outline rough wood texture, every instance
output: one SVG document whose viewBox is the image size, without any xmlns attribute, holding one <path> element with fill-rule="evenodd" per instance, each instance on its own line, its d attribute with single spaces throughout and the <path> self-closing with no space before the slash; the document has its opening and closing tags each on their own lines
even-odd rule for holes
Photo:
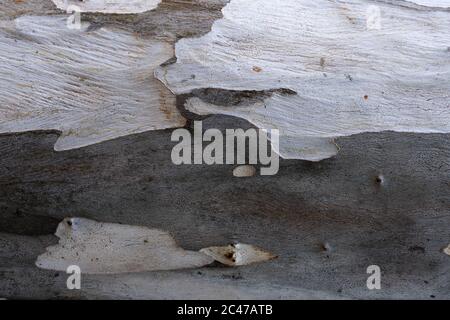
<svg viewBox="0 0 450 320">
<path fill-rule="evenodd" d="M 48 247 L 44 253 L 37 258 L 36 265 L 40 268 L 65 272 L 72 265 L 78 266 L 83 274 L 103 274 L 136 273 L 150 271 L 172 270 L 202 267 L 211 263 L 215 260 L 204 253 L 184 250 L 178 246 L 171 235 L 161 230 L 135 226 L 99 222 L 83 218 L 66 218 L 59 224 L 55 234 L 59 239 L 58 245 Z"/>
<path fill-rule="evenodd" d="M 175 98 L 153 75 L 155 68 L 173 57 L 172 43 L 179 37 L 178 32 L 192 34 L 205 30 L 218 12 L 220 1 L 206 5 L 201 1 L 167 1 L 149 14 L 117 16 L 102 15 L 82 16 L 81 30 L 67 28 L 67 16 L 37 16 L 42 13 L 57 14 L 57 10 L 39 2 L 13 3 L 6 1 L 0 3 L 0 8 L 5 10 L 6 14 L 0 17 L 0 56 L 3 65 L 0 71 L 0 132 L 13 132 L 56 129 L 63 133 L 55 145 L 56 151 L 80 147 L 125 135 L 151 130 L 183 126 L 185 122 L 175 107 Z M 192 24 L 196 17 L 204 18 L 202 22 L 188 28 L 187 21 Z"/>
<path fill-rule="evenodd" d="M 140 38 L 128 32 L 106 28 L 89 31 L 89 24 L 82 26 L 81 30 L 67 28 L 67 17 L 42 17 L 31 16 L 18 18 L 8 27 L 0 28 L 0 57 L 2 64 L 0 71 L 0 132 L 16 132 L 32 130 L 59 130 L 63 133 L 55 146 L 56 151 L 80 147 L 125 135 L 151 130 L 183 126 L 186 122 L 176 109 L 174 96 L 153 77 L 154 68 L 171 58 L 173 54 L 172 46 L 166 42 Z"/>
<path fill-rule="evenodd" d="M 279 175 L 272 177 L 255 177 L 243 180 L 231 176 L 233 166 L 173 166 L 170 161 L 170 131 L 144 133 L 77 150 L 54 153 L 52 148 L 58 134 L 44 133 L 30 133 L 3 136 L 0 141 L 2 151 L 0 173 L 1 231 L 22 234 L 15 236 L 2 234 L 0 296 L 9 297 L 114 297 L 137 297 L 156 298 L 155 289 L 162 288 L 161 297 L 187 298 L 182 295 L 192 287 L 195 293 L 191 298 L 207 297 L 211 290 L 223 285 L 227 289 L 214 293 L 211 297 L 243 297 L 247 291 L 255 292 L 251 297 L 267 298 L 274 297 L 305 298 L 323 297 L 384 298 L 449 298 L 448 275 L 450 271 L 449 257 L 441 251 L 449 244 L 450 204 L 449 194 L 450 178 L 450 147 L 448 135 L 386 134 L 366 134 L 338 140 L 343 149 L 336 158 L 315 164 L 291 160 L 282 161 Z M 49 242 L 56 243 L 56 239 L 37 235 L 52 234 L 60 220 L 70 215 L 78 215 L 95 220 L 145 226 L 169 231 L 183 248 L 191 250 L 233 242 L 251 243 L 279 255 L 278 259 L 262 264 L 231 269 L 216 267 L 199 270 L 150 273 L 118 277 L 85 277 L 83 291 L 75 293 L 65 289 L 65 273 L 42 271 L 33 266 L 36 256 L 44 252 Z M 380 265 L 383 273 L 382 290 L 375 292 L 366 289 L 366 267 L 372 264 Z M 233 119 L 212 117 L 207 120 L 211 126 L 245 125 Z M 18 229 L 18 225 L 32 224 L 34 229 Z"/>
<path fill-rule="evenodd" d="M 282 139 L 280 146 L 281 156 L 317 161 L 334 155 L 338 149 L 332 145 L 332 138 L 366 132 L 394 131 L 403 132 L 450 133 L 450 32 L 450 11 L 419 6 L 413 7 L 398 2 L 357 0 L 347 1 L 311 0 L 259 1 L 233 0 L 223 10 L 224 17 L 213 24 L 211 32 L 200 38 L 180 40 L 176 46 L 177 62 L 158 71 L 157 75 L 175 94 L 187 94 L 199 89 L 211 88 L 238 91 L 258 91 L 288 89 L 290 94 L 275 93 L 271 96 L 250 104 L 218 105 L 192 98 L 187 105 L 188 110 L 198 114 L 223 114 L 241 117 L 264 129 L 279 128 Z M 379 25 L 369 24 L 370 9 L 375 7 L 379 14 Z"/>
<path fill-rule="evenodd" d="M 53 131 L 0 134 L 0 298 L 166 298 L 275 298 L 389 298 L 450 299 L 449 277 L 450 261 L 444 250 L 450 242 L 450 134 L 367 133 L 336 139 L 341 151 L 336 157 L 317 163 L 283 159 L 278 176 L 239 178 L 233 176 L 234 166 L 174 166 L 171 161 L 170 129 L 136 134 L 74 150 L 55 152 L 53 147 L 60 135 Z M 248 243 L 277 254 L 278 259 L 260 264 L 231 268 L 215 265 L 207 268 L 120 275 L 83 275 L 81 291 L 67 291 L 65 273 L 39 269 L 34 264 L 37 256 L 45 252 L 45 248 L 59 241 L 53 234 L 59 222 L 67 216 L 78 216 L 100 221 L 142 226 L 168 230 L 183 249 L 193 250 L 232 243 Z M 162 2 L 155 10 L 135 15 L 83 15 L 83 20 L 98 27 L 113 28 L 170 44 L 184 37 L 199 37 L 209 32 L 212 22 L 221 18 L 220 8 L 228 1 L 177 0 Z M 18 3 L 13 0 L 0 0 L 0 20 L 10 21 L 23 15 L 55 15 L 61 13 L 50 1 L 31 0 Z M 235 92 L 194 91 L 195 96 L 215 104 L 231 105 L 235 102 L 257 102 L 279 92 Z M 203 120 L 204 129 L 250 127 L 246 120 L 215 114 Z M 382 290 L 368 291 L 366 268 L 374 263 L 382 269 Z M 435 8 L 424 8 L 407 1 L 375 1 L 381 5 L 390 2 L 418 12 L 434 12 Z M 191 120 L 200 118 L 182 109 L 188 96 L 179 96 L 178 107 Z M 448 15 L 448 10 L 440 8 L 438 15 Z"/>
<path fill-rule="evenodd" d="M 409 0 L 409 2 L 415 3 L 421 5 L 431 7 L 450 8 L 450 1 L 448 0 Z"/>
<path fill-rule="evenodd" d="M 103 0 L 90 0 L 86 2 L 81 1 L 67 0 L 52 0 L 60 10 L 61 9 L 65 11 L 72 8 L 77 8 L 81 12 L 97 12 L 115 14 L 120 14 L 139 13 L 155 9 L 162 0 L 117 0 L 113 1 Z"/>
</svg>

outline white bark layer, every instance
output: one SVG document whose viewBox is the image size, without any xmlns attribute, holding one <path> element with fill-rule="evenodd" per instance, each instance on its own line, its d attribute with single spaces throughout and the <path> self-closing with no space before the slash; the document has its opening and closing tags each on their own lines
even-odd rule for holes
<svg viewBox="0 0 450 320">
<path fill-rule="evenodd" d="M 244 177 L 253 177 L 256 173 L 256 169 L 254 166 L 248 165 L 243 165 L 236 167 L 233 171 L 233 176 L 241 178 Z"/>
<path fill-rule="evenodd" d="M 225 247 L 213 247 L 202 249 L 198 252 L 184 250 L 178 246 L 173 238 L 169 233 L 156 229 L 150 229 L 146 227 L 99 222 L 83 218 L 66 218 L 59 224 L 55 234 L 60 239 L 58 244 L 47 248 L 45 252 L 37 258 L 36 263 L 39 268 L 61 271 L 66 271 L 69 266 L 75 265 L 79 267 L 84 274 L 109 274 L 172 270 L 203 267 L 215 261 L 231 266 L 239 266 L 266 261 L 276 258 L 273 254 L 251 245 L 241 244 L 230 245 Z"/>
<path fill-rule="evenodd" d="M 155 9 L 159 4 L 162 0 L 117 0 L 113 1 L 103 0 L 89 0 L 85 1 L 69 0 L 52 0 L 58 8 L 65 11 L 71 8 L 74 8 L 74 6 L 80 9 L 79 12 L 96 12 L 112 14 L 119 14 L 140 13 Z"/>
<path fill-rule="evenodd" d="M 60 238 L 59 245 L 47 247 L 47 252 L 39 256 L 36 262 L 37 267 L 53 270 L 64 271 L 71 265 L 76 265 L 80 267 L 82 274 L 104 274 L 127 273 L 162 270 L 171 270 L 200 267 L 209 264 L 215 261 L 210 257 L 200 252 L 186 251 L 177 246 L 176 242 L 168 233 L 155 229 L 151 229 L 144 227 L 132 226 L 109 223 L 103 223 L 81 218 L 68 218 L 61 222 L 55 234 Z"/>
<path fill-rule="evenodd" d="M 173 48 L 167 43 L 150 39 L 142 39 L 131 33 L 116 29 L 103 28 L 91 32 L 85 24 L 80 30 L 69 29 L 66 24 L 67 17 L 36 17 L 29 16 L 19 18 L 12 22 L 5 22 L 0 28 L 0 132 L 4 133 L 34 130 L 61 130 L 62 134 L 55 146 L 56 151 L 80 147 L 126 135 L 145 131 L 183 126 L 185 121 L 176 108 L 174 96 L 153 77 L 154 69 L 173 56 Z"/>
<path fill-rule="evenodd" d="M 203 114 L 219 113 L 241 117 L 264 129 L 279 129 L 281 136 L 280 153 L 296 158 L 318 160 L 332 156 L 337 150 L 332 144 L 332 138 L 365 132 L 396 131 L 402 132 L 443 133 L 450 132 L 450 11 L 422 6 L 408 7 L 399 2 L 378 2 L 363 0 L 342 0 L 338 1 L 320 0 L 232 0 L 223 10 L 224 18 L 214 24 L 210 33 L 200 38 L 180 40 L 176 46 L 177 63 L 156 71 L 157 76 L 176 94 L 188 93 L 199 88 L 219 88 L 227 90 L 270 90 L 284 88 L 296 91 L 296 95 L 274 94 L 260 103 L 235 106 L 219 106 L 192 99 L 186 104 L 189 110 Z M 442 0 L 437 5 L 446 5 Z"/>
<path fill-rule="evenodd" d="M 449 8 L 450 8 L 450 1 L 448 0 L 409 0 L 407 1 L 412 2 L 421 5 L 430 7 Z"/>
<path fill-rule="evenodd" d="M 211 257 L 215 260 L 225 265 L 234 267 L 235 266 L 243 266 L 266 261 L 271 260 L 276 258 L 276 256 L 269 252 L 263 250 L 259 248 L 252 245 L 237 243 L 239 244 L 234 244 L 223 247 L 211 247 L 202 249 L 199 251 Z"/>
<path fill-rule="evenodd" d="M 449 255 L 450 257 L 450 245 L 443 250 L 445 254 Z"/>
</svg>

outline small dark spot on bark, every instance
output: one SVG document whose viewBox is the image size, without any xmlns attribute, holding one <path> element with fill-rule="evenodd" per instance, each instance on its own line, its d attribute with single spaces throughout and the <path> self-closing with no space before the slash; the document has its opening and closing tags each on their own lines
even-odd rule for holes
<svg viewBox="0 0 450 320">
<path fill-rule="evenodd" d="M 244 278 L 240 275 L 242 274 L 233 274 L 231 275 L 222 275 L 222 278 L 226 279 L 239 280 L 243 279 Z"/>
<path fill-rule="evenodd" d="M 325 66 L 325 58 L 321 57 L 320 60 L 320 66 L 323 67 Z"/>
<path fill-rule="evenodd" d="M 329 243 L 326 243 L 326 242 L 322 244 L 321 247 L 322 251 L 331 251 L 331 245 L 330 247 Z"/>
<path fill-rule="evenodd" d="M 225 257 L 229 259 L 232 259 L 234 255 L 234 253 L 233 252 L 229 252 L 225 254 Z"/>
<path fill-rule="evenodd" d="M 385 180 L 383 176 L 381 175 L 377 175 L 375 178 L 375 182 L 378 186 L 379 185 L 383 184 Z"/>
<path fill-rule="evenodd" d="M 420 246 L 412 246 L 407 249 L 411 252 L 418 252 L 424 254 L 425 252 L 425 248 Z"/>
<path fill-rule="evenodd" d="M 173 64 L 177 62 L 177 58 L 175 57 L 173 57 L 169 59 L 160 65 L 160 67 L 165 67 L 169 65 Z"/>
</svg>

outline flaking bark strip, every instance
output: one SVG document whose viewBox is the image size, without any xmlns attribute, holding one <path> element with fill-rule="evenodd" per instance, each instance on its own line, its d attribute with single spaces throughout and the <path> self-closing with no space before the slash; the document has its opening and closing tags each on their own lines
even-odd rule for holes
<svg viewBox="0 0 450 320">
<path fill-rule="evenodd" d="M 66 11 L 69 9 L 78 8 L 80 12 L 95 12 L 111 14 L 131 14 L 140 13 L 152 10 L 156 8 L 161 2 L 161 0 L 117 0 L 113 1 L 103 0 L 89 0 L 85 1 L 73 0 L 52 0 L 55 5 L 60 9 Z"/>
<path fill-rule="evenodd" d="M 198 114 L 224 114 L 243 118 L 262 129 L 278 129 L 280 133 L 280 153 L 286 157 L 317 161 L 336 155 L 337 149 L 332 142 L 334 138 L 369 132 L 389 131 L 427 133 L 450 133 L 450 88 L 450 58 L 448 47 L 450 40 L 450 14 L 447 1 L 368 1 L 286 0 L 281 3 L 270 0 L 232 0 L 223 10 L 223 18 L 215 22 L 210 33 L 200 38 L 182 39 L 176 44 L 177 62 L 156 70 L 156 76 L 176 94 L 186 94 L 209 88 L 231 92 L 265 92 L 279 88 L 286 88 L 298 94 L 294 95 L 273 94 L 269 97 L 261 96 L 257 99 L 206 99 L 200 95 L 187 101 L 187 109 Z"/>
<path fill-rule="evenodd" d="M 237 243 L 238 244 L 233 244 L 223 247 L 213 247 L 205 248 L 199 251 L 211 256 L 215 260 L 225 265 L 233 267 L 236 266 L 242 266 L 272 260 L 278 257 L 269 252 L 252 245 Z"/>
<path fill-rule="evenodd" d="M 37 258 L 36 265 L 41 268 L 53 270 L 64 271 L 71 265 L 76 265 L 80 267 L 82 274 L 106 274 L 129 273 L 165 270 L 172 270 L 201 267 L 213 263 L 214 259 L 200 252 L 184 250 L 178 246 L 172 236 L 166 232 L 156 229 L 150 229 L 145 227 L 124 225 L 111 223 L 104 223 L 82 218 L 66 218 L 60 224 L 55 234 L 60 239 L 58 244 L 47 248 L 46 252 Z"/>
<path fill-rule="evenodd" d="M 37 257 L 36 264 L 39 268 L 61 271 L 66 271 L 69 266 L 77 265 L 83 274 L 111 274 L 183 269 L 190 268 L 198 268 L 211 264 L 215 260 L 228 266 L 237 266 L 266 261 L 276 257 L 272 254 L 251 245 L 241 244 L 232 245 L 225 247 L 213 247 L 200 250 L 200 252 L 184 250 L 178 246 L 172 236 L 167 232 L 140 226 L 134 226 L 99 222 L 83 218 L 66 218 L 59 224 L 55 234 L 60 239 L 58 244 L 47 248 L 45 253 Z"/>
<path fill-rule="evenodd" d="M 0 71 L 0 133 L 6 133 L 36 130 L 57 130 L 63 132 L 55 145 L 55 150 L 65 150 L 81 147 L 127 135 L 152 130 L 164 129 L 184 126 L 186 121 L 177 110 L 175 96 L 153 77 L 154 69 L 173 55 L 172 45 L 166 42 L 148 38 L 144 39 L 132 33 L 116 28 L 104 28 L 88 31 L 89 25 L 84 23 L 80 30 L 66 28 L 67 16 L 24 16 L 7 25 L 0 27 L 0 57 L 2 64 Z"/>
</svg>

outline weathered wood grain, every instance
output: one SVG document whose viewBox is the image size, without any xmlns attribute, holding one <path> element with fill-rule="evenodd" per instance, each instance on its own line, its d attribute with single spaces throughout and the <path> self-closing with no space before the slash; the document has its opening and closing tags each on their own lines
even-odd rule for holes
<svg viewBox="0 0 450 320">
<path fill-rule="evenodd" d="M 36 264 L 40 268 L 65 272 L 72 265 L 78 266 L 83 274 L 104 274 L 135 273 L 152 271 L 171 270 L 197 268 L 213 263 L 214 259 L 204 253 L 184 250 L 178 246 L 170 234 L 161 230 L 135 226 L 99 222 L 83 218 L 66 218 L 59 224 L 55 234 L 59 239 L 58 245 L 48 247 L 45 252 L 37 257 Z"/>
<path fill-rule="evenodd" d="M 233 0 L 223 10 L 224 17 L 213 24 L 211 32 L 201 38 L 181 39 L 176 46 L 177 62 L 158 70 L 157 75 L 175 94 L 186 94 L 200 89 L 211 88 L 238 91 L 259 91 L 289 89 L 289 94 L 274 93 L 255 102 L 236 105 L 217 105 L 195 98 L 188 101 L 186 108 L 197 114 L 225 114 L 243 118 L 264 129 L 279 129 L 281 134 L 280 153 L 284 158 L 297 158 L 315 161 L 330 157 L 339 151 L 332 143 L 332 138 L 365 132 L 396 131 L 401 132 L 450 133 L 450 32 L 450 11 L 426 6 L 410 6 L 401 1 L 379 1 L 357 0 L 347 1 L 311 0 L 259 1 Z M 370 18 L 372 7 L 380 16 Z M 371 19 L 380 21 L 375 24 Z"/>
<path fill-rule="evenodd" d="M 139 13 L 152 10 L 156 8 L 162 0 L 117 0 L 113 1 L 101 0 L 90 0 L 85 2 L 81 1 L 67 0 L 52 0 L 59 9 L 66 11 L 69 9 L 72 12 L 75 8 L 80 12 L 98 12 L 112 14 L 122 14 Z"/>
<path fill-rule="evenodd" d="M 441 251 L 449 244 L 450 204 L 449 192 L 450 182 L 450 148 L 448 135 L 426 135 L 391 133 L 359 135 L 338 140 L 342 150 L 336 158 L 316 164 L 291 160 L 282 160 L 279 175 L 272 177 L 257 176 L 244 180 L 231 176 L 233 166 L 174 166 L 170 160 L 171 146 L 169 131 L 144 133 L 76 150 L 55 153 L 52 147 L 58 135 L 49 133 L 31 133 L 4 135 L 1 139 L 0 199 L 2 216 L 0 231 L 5 232 L 16 228 L 15 221 L 33 221 L 35 228 L 30 234 L 48 234 L 49 218 L 58 221 L 66 216 L 75 215 L 97 220 L 159 228 L 169 231 L 183 248 L 193 250 L 235 242 L 251 243 L 278 255 L 278 259 L 263 264 L 230 269 L 219 267 L 179 272 L 133 275 L 125 277 L 85 277 L 85 289 L 78 293 L 66 292 L 64 273 L 54 279 L 54 272 L 39 271 L 34 265 L 35 256 L 44 252 L 48 242 L 32 250 L 21 249 L 22 237 L 38 245 L 42 239 L 25 235 L 13 237 L 2 235 L 0 295 L 7 297 L 68 297 L 74 294 L 92 297 L 132 297 L 136 289 L 141 297 L 156 298 L 151 289 L 164 288 L 162 297 L 182 297 L 187 288 L 196 287 L 194 298 L 204 297 L 219 284 L 229 288 L 210 297 L 232 297 L 229 290 L 233 290 L 235 297 L 242 297 L 247 290 L 254 291 L 253 298 L 275 297 L 304 298 L 324 297 L 369 298 L 449 298 L 449 257 Z M 382 290 L 374 292 L 366 289 L 366 267 L 372 264 L 380 265 L 383 273 Z M 232 118 L 211 117 L 205 121 L 205 127 L 229 127 L 246 125 Z M 178 294 L 172 290 L 175 283 L 180 283 Z"/>
<path fill-rule="evenodd" d="M 444 250 L 450 242 L 450 134 L 384 133 L 365 133 L 336 139 L 341 152 L 335 157 L 318 163 L 282 159 L 279 175 L 274 176 L 239 178 L 233 176 L 234 166 L 174 166 L 171 161 L 170 129 L 136 134 L 74 150 L 55 152 L 53 148 L 60 135 L 57 131 L 43 131 L 0 134 L 0 297 L 11 298 L 65 299 L 132 298 L 166 299 L 293 298 L 381 298 L 450 299 L 450 260 Z M 119 275 L 83 275 L 81 291 L 66 290 L 66 273 L 39 269 L 35 265 L 36 258 L 59 240 L 52 236 L 59 222 L 67 216 L 78 216 L 101 221 L 157 228 L 169 231 L 181 247 L 190 250 L 233 243 L 250 243 L 276 254 L 278 259 L 261 264 L 231 268 L 215 265 L 207 268 Z M 221 18 L 220 8 L 228 1 L 163 1 L 155 10 L 135 15 L 82 14 L 83 20 L 96 27 L 114 28 L 137 36 L 171 44 L 183 37 L 199 37 L 209 32 L 212 22 Z M 0 0 L 0 20 L 13 20 L 23 15 L 58 15 L 62 13 L 49 1 L 28 0 L 23 2 Z M 234 106 L 235 102 L 258 102 L 270 92 L 197 91 L 194 95 L 212 103 Z M 204 128 L 249 128 L 250 124 L 238 118 L 215 115 L 204 119 Z M 366 288 L 367 266 L 377 264 L 382 270 L 382 290 L 372 292 Z M 190 119 L 199 118 L 183 109 L 187 96 L 177 98 L 179 110 Z M 401 1 L 402 6 L 419 12 L 436 10 Z M 439 14 L 448 15 L 444 8 Z"/>
<path fill-rule="evenodd" d="M 82 16 L 80 29 L 68 28 L 68 15 L 55 15 L 58 10 L 48 10 L 46 6 L 33 1 L 25 3 L 0 3 L 8 13 L 0 22 L 0 57 L 2 61 L 0 72 L 0 132 L 14 132 L 55 129 L 61 131 L 62 135 L 55 145 L 56 150 L 75 148 L 133 133 L 151 130 L 184 126 L 185 120 L 175 108 L 175 98 L 153 75 L 155 68 L 173 57 L 172 45 L 178 35 L 171 33 L 175 29 L 194 34 L 198 26 L 187 28 L 182 19 L 177 19 L 177 15 L 181 16 L 191 8 L 188 18 L 191 23 L 195 16 L 204 18 L 206 24 L 212 20 L 213 12 L 217 11 L 217 4 L 203 5 L 201 1 L 167 1 L 150 15 L 126 15 L 122 17 L 104 15 L 97 21 L 94 16 Z M 142 23 L 138 20 L 152 21 L 150 25 Z M 51 16 L 37 16 L 41 13 L 51 13 Z M 155 30 L 158 24 L 163 26 L 162 30 Z M 142 30 L 153 30 L 151 35 Z M 132 18 L 137 23 L 133 28 Z"/>
<path fill-rule="evenodd" d="M 55 145 L 56 151 L 79 147 L 129 134 L 152 130 L 183 126 L 186 122 L 176 109 L 174 96 L 153 77 L 154 69 L 173 56 L 172 46 L 166 42 L 139 38 L 131 33 L 115 29 L 101 28 L 94 31 L 89 31 L 89 24 L 81 26 L 80 30 L 67 28 L 67 17 L 45 17 L 30 16 L 18 18 L 13 22 L 11 27 L 0 28 L 0 57 L 2 64 L 0 71 L 0 132 L 16 132 L 32 130 L 60 130 L 62 135 Z"/>
</svg>

